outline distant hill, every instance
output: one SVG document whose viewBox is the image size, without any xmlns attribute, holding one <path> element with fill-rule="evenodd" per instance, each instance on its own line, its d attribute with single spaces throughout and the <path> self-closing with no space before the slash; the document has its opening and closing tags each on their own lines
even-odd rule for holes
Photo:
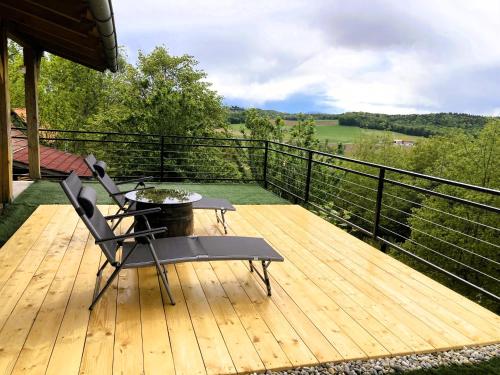
<svg viewBox="0 0 500 375">
<path fill-rule="evenodd" d="M 255 108 L 258 112 L 271 118 L 281 117 L 285 120 L 295 121 L 301 116 L 311 117 L 318 120 L 336 120 L 343 115 L 334 114 L 314 113 L 310 114 L 292 113 L 282 112 L 274 110 L 267 110 Z M 227 107 L 229 114 L 228 121 L 232 124 L 236 124 L 245 123 L 246 109 L 241 107 L 234 106 Z"/>
<path fill-rule="evenodd" d="M 318 120 L 338 120 L 339 126 L 351 126 L 369 129 L 386 130 L 410 135 L 423 136 L 428 136 L 440 134 L 445 134 L 450 131 L 461 129 L 468 132 L 476 132 L 482 129 L 490 117 L 460 113 L 443 113 L 421 114 L 399 115 L 392 115 L 361 112 L 348 112 L 340 114 L 329 114 L 319 113 L 305 115 Z M 228 120 L 232 124 L 245 123 L 246 109 L 234 106 L 228 108 L 229 112 Z M 272 118 L 280 117 L 286 120 L 297 120 L 303 114 L 297 114 L 268 110 L 256 109 L 261 113 Z"/>
</svg>

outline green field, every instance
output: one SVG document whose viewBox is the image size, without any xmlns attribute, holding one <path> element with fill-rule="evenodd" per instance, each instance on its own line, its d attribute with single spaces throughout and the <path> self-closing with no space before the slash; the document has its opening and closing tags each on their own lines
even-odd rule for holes
<svg viewBox="0 0 500 375">
<path fill-rule="evenodd" d="M 317 121 L 316 132 L 317 137 L 322 141 L 328 140 L 331 143 L 336 143 L 340 142 L 345 144 L 354 143 L 358 143 L 363 138 L 369 136 L 381 136 L 388 133 L 395 139 L 400 139 L 416 141 L 422 137 L 408 135 L 395 132 L 388 132 L 380 130 L 364 129 L 356 127 L 332 125 L 332 120 Z M 246 126 L 243 124 L 231 124 L 230 126 L 235 136 L 241 136 L 241 130 Z M 287 125 L 293 126 L 292 122 L 288 120 Z"/>
</svg>

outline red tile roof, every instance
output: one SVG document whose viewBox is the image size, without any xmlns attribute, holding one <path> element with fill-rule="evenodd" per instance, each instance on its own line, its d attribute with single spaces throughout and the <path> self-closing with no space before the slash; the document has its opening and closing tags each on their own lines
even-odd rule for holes
<svg viewBox="0 0 500 375">
<path fill-rule="evenodd" d="M 71 171 L 75 171 L 80 177 L 91 177 L 92 173 L 85 164 L 83 157 L 53 148 L 41 145 L 40 148 L 40 161 L 41 169 L 44 170 L 57 173 L 69 174 Z M 26 165 L 28 168 L 28 143 L 25 135 L 21 130 L 12 129 L 11 137 L 23 137 L 21 138 L 12 138 L 13 152 L 13 157 L 14 163 L 18 163 Z"/>
</svg>

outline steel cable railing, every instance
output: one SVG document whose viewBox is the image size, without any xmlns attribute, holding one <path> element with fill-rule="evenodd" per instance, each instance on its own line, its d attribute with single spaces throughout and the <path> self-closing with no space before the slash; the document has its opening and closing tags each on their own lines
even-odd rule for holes
<svg viewBox="0 0 500 375">
<path fill-rule="evenodd" d="M 220 181 L 261 183 L 270 190 L 327 216 L 331 221 L 348 225 L 364 236 L 369 236 L 394 249 L 418 264 L 424 264 L 471 287 L 500 302 L 500 255 L 499 190 L 477 186 L 391 167 L 277 142 L 252 139 L 184 136 L 169 136 L 157 134 L 125 133 L 93 131 L 73 131 L 45 129 L 40 131 L 42 144 L 83 155 L 91 152 L 108 163 L 110 174 L 119 179 L 149 174 L 159 181 L 186 182 L 215 182 Z M 24 177 L 26 172 L 15 170 L 15 177 Z M 42 176 L 46 178 L 59 177 L 46 171 Z"/>
</svg>

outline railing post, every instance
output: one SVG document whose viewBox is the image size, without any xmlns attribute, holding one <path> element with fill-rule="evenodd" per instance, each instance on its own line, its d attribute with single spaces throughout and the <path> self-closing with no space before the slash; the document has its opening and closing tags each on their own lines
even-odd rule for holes
<svg viewBox="0 0 500 375">
<path fill-rule="evenodd" d="M 385 168 L 380 168 L 379 172 L 376 203 L 374 221 L 373 236 L 375 239 L 378 237 L 379 231 L 379 226 L 381 210 L 384 182 L 385 172 Z"/>
<path fill-rule="evenodd" d="M 163 182 L 164 180 L 164 137 L 162 134 L 160 142 L 161 143 L 160 152 L 160 181 Z"/>
<path fill-rule="evenodd" d="M 313 152 L 312 150 L 308 150 L 307 169 L 306 179 L 305 184 L 304 201 L 306 204 L 309 200 L 310 186 L 311 176 L 312 166 L 313 156 Z"/>
<path fill-rule="evenodd" d="M 266 189 L 268 188 L 267 175 L 267 167 L 268 157 L 269 141 L 265 139 L 264 159 L 263 162 L 263 174 L 264 188 Z"/>
</svg>

